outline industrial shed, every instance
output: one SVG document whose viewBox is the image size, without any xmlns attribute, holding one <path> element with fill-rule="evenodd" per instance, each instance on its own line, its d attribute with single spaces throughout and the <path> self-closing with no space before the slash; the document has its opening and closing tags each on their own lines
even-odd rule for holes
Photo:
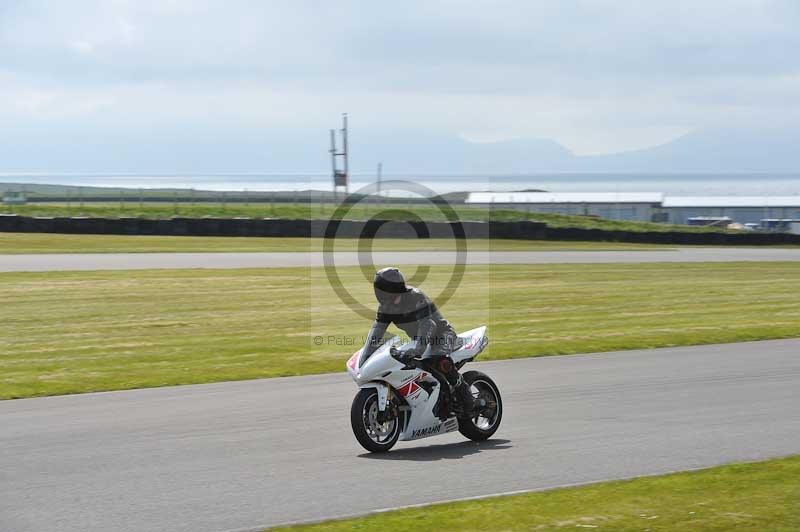
<svg viewBox="0 0 800 532">
<path fill-rule="evenodd" d="M 800 196 L 709 196 L 705 197 L 693 196 L 665 196 L 663 202 L 663 210 L 666 214 L 666 221 L 671 223 L 685 224 L 689 218 L 698 217 L 728 217 L 739 223 L 759 223 L 765 219 L 800 219 Z"/>
<path fill-rule="evenodd" d="M 477 192 L 468 194 L 466 204 L 476 207 L 525 210 L 535 212 L 562 214 L 599 216 L 607 219 L 648 221 L 657 220 L 661 209 L 663 193 L 625 193 L 621 192 L 571 193 L 515 192 Z"/>
<path fill-rule="evenodd" d="M 607 192 L 585 193 L 501 192 L 477 192 L 469 194 L 465 201 L 467 205 L 489 208 L 512 209 L 536 212 L 577 215 L 592 215 L 614 220 L 652 221 L 687 225 L 689 218 L 730 218 L 732 222 L 758 224 L 767 219 L 786 220 L 800 220 L 800 195 L 796 196 L 668 196 L 661 193 L 621 193 Z"/>
</svg>

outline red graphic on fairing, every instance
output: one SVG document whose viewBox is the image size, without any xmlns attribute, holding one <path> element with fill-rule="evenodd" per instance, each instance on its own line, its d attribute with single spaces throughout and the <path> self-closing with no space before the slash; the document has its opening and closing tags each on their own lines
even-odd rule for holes
<svg viewBox="0 0 800 532">
<path fill-rule="evenodd" d="M 467 350 L 473 348 L 478 345 L 479 342 L 482 337 L 483 336 L 477 335 L 476 336 L 470 337 L 470 339 L 466 342 L 465 343 L 462 348 Z"/>
<path fill-rule="evenodd" d="M 408 397 L 412 395 L 421 389 L 417 382 L 427 377 L 427 373 L 424 372 L 416 376 L 413 380 L 412 380 L 398 388 L 397 391 L 404 397 Z"/>
<path fill-rule="evenodd" d="M 356 365 L 361 352 L 361 349 L 360 349 L 354 353 L 350 358 L 347 363 L 347 366 L 354 370 L 356 369 Z"/>
</svg>

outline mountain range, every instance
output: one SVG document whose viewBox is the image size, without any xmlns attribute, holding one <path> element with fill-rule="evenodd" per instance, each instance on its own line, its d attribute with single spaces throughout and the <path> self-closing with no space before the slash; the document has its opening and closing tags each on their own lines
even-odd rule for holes
<svg viewBox="0 0 800 532">
<path fill-rule="evenodd" d="M 504 174 L 549 172 L 609 172 L 632 173 L 662 172 L 709 173 L 743 172 L 786 173 L 800 172 L 800 128 L 749 129 L 739 128 L 697 130 L 657 147 L 604 155 L 579 156 L 551 139 L 525 139 L 488 143 L 472 143 L 451 134 L 432 132 L 351 130 L 351 170 L 358 172 L 374 172 L 377 162 L 383 161 L 386 173 Z M 72 130 L 24 131 L 0 131 L 0 172 L 81 172 L 226 173 L 249 172 L 261 173 L 302 172 L 324 173 L 330 169 L 327 132 L 318 130 L 266 131 L 233 128 L 229 130 L 165 131 L 130 131 L 102 134 Z"/>
<path fill-rule="evenodd" d="M 687 134 L 667 143 L 649 148 L 613 154 L 584 156 L 576 155 L 555 141 L 546 139 L 524 139 L 492 143 L 442 142 L 437 144 L 439 157 L 433 155 L 429 145 L 415 153 L 426 153 L 423 157 L 405 160 L 412 169 L 445 172 L 455 169 L 460 172 L 471 173 L 604 172 L 639 173 L 719 173 L 732 172 L 755 173 L 787 173 L 800 172 L 800 129 L 793 131 L 782 129 L 763 130 L 729 129 L 706 129 Z"/>
</svg>

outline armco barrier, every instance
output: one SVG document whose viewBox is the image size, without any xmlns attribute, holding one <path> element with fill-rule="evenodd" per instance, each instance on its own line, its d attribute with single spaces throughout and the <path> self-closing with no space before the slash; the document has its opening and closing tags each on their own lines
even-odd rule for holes
<svg viewBox="0 0 800 532">
<path fill-rule="evenodd" d="M 644 232 L 575 228 L 548 227 L 545 223 L 532 221 L 484 222 L 471 221 L 457 222 L 439 222 L 372 220 L 365 221 L 345 220 L 338 221 L 293 219 L 217 218 L 192 218 L 178 217 L 167 219 L 63 217 L 29 217 L 14 215 L 0 215 L 0 232 L 25 232 L 48 233 L 193 236 L 259 236 L 282 237 L 322 237 L 333 234 L 338 238 L 378 237 L 383 238 L 484 238 L 530 240 L 603 241 L 683 245 L 749 245 L 800 244 L 800 235 L 784 233 L 724 233 L 671 231 L 661 232 Z"/>
</svg>

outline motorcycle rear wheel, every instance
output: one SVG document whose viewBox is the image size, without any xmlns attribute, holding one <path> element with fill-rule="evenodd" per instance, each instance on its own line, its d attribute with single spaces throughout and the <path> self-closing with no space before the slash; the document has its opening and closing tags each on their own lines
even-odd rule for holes
<svg viewBox="0 0 800 532">
<path fill-rule="evenodd" d="M 361 446 L 372 453 L 385 452 L 391 449 L 397 442 L 401 431 L 399 412 L 395 403 L 391 400 L 387 406 L 388 420 L 380 424 L 377 419 L 378 411 L 378 397 L 376 388 L 365 388 L 359 390 L 354 399 L 351 408 L 351 425 L 354 435 Z"/>
<path fill-rule="evenodd" d="M 498 429 L 502 418 L 503 409 L 501 396 L 498 388 L 491 378 L 479 371 L 467 371 L 461 377 L 469 384 L 475 400 L 483 398 L 488 404 L 474 416 L 470 418 L 464 417 L 458 419 L 460 433 L 471 440 L 480 441 L 490 438 Z"/>
</svg>

